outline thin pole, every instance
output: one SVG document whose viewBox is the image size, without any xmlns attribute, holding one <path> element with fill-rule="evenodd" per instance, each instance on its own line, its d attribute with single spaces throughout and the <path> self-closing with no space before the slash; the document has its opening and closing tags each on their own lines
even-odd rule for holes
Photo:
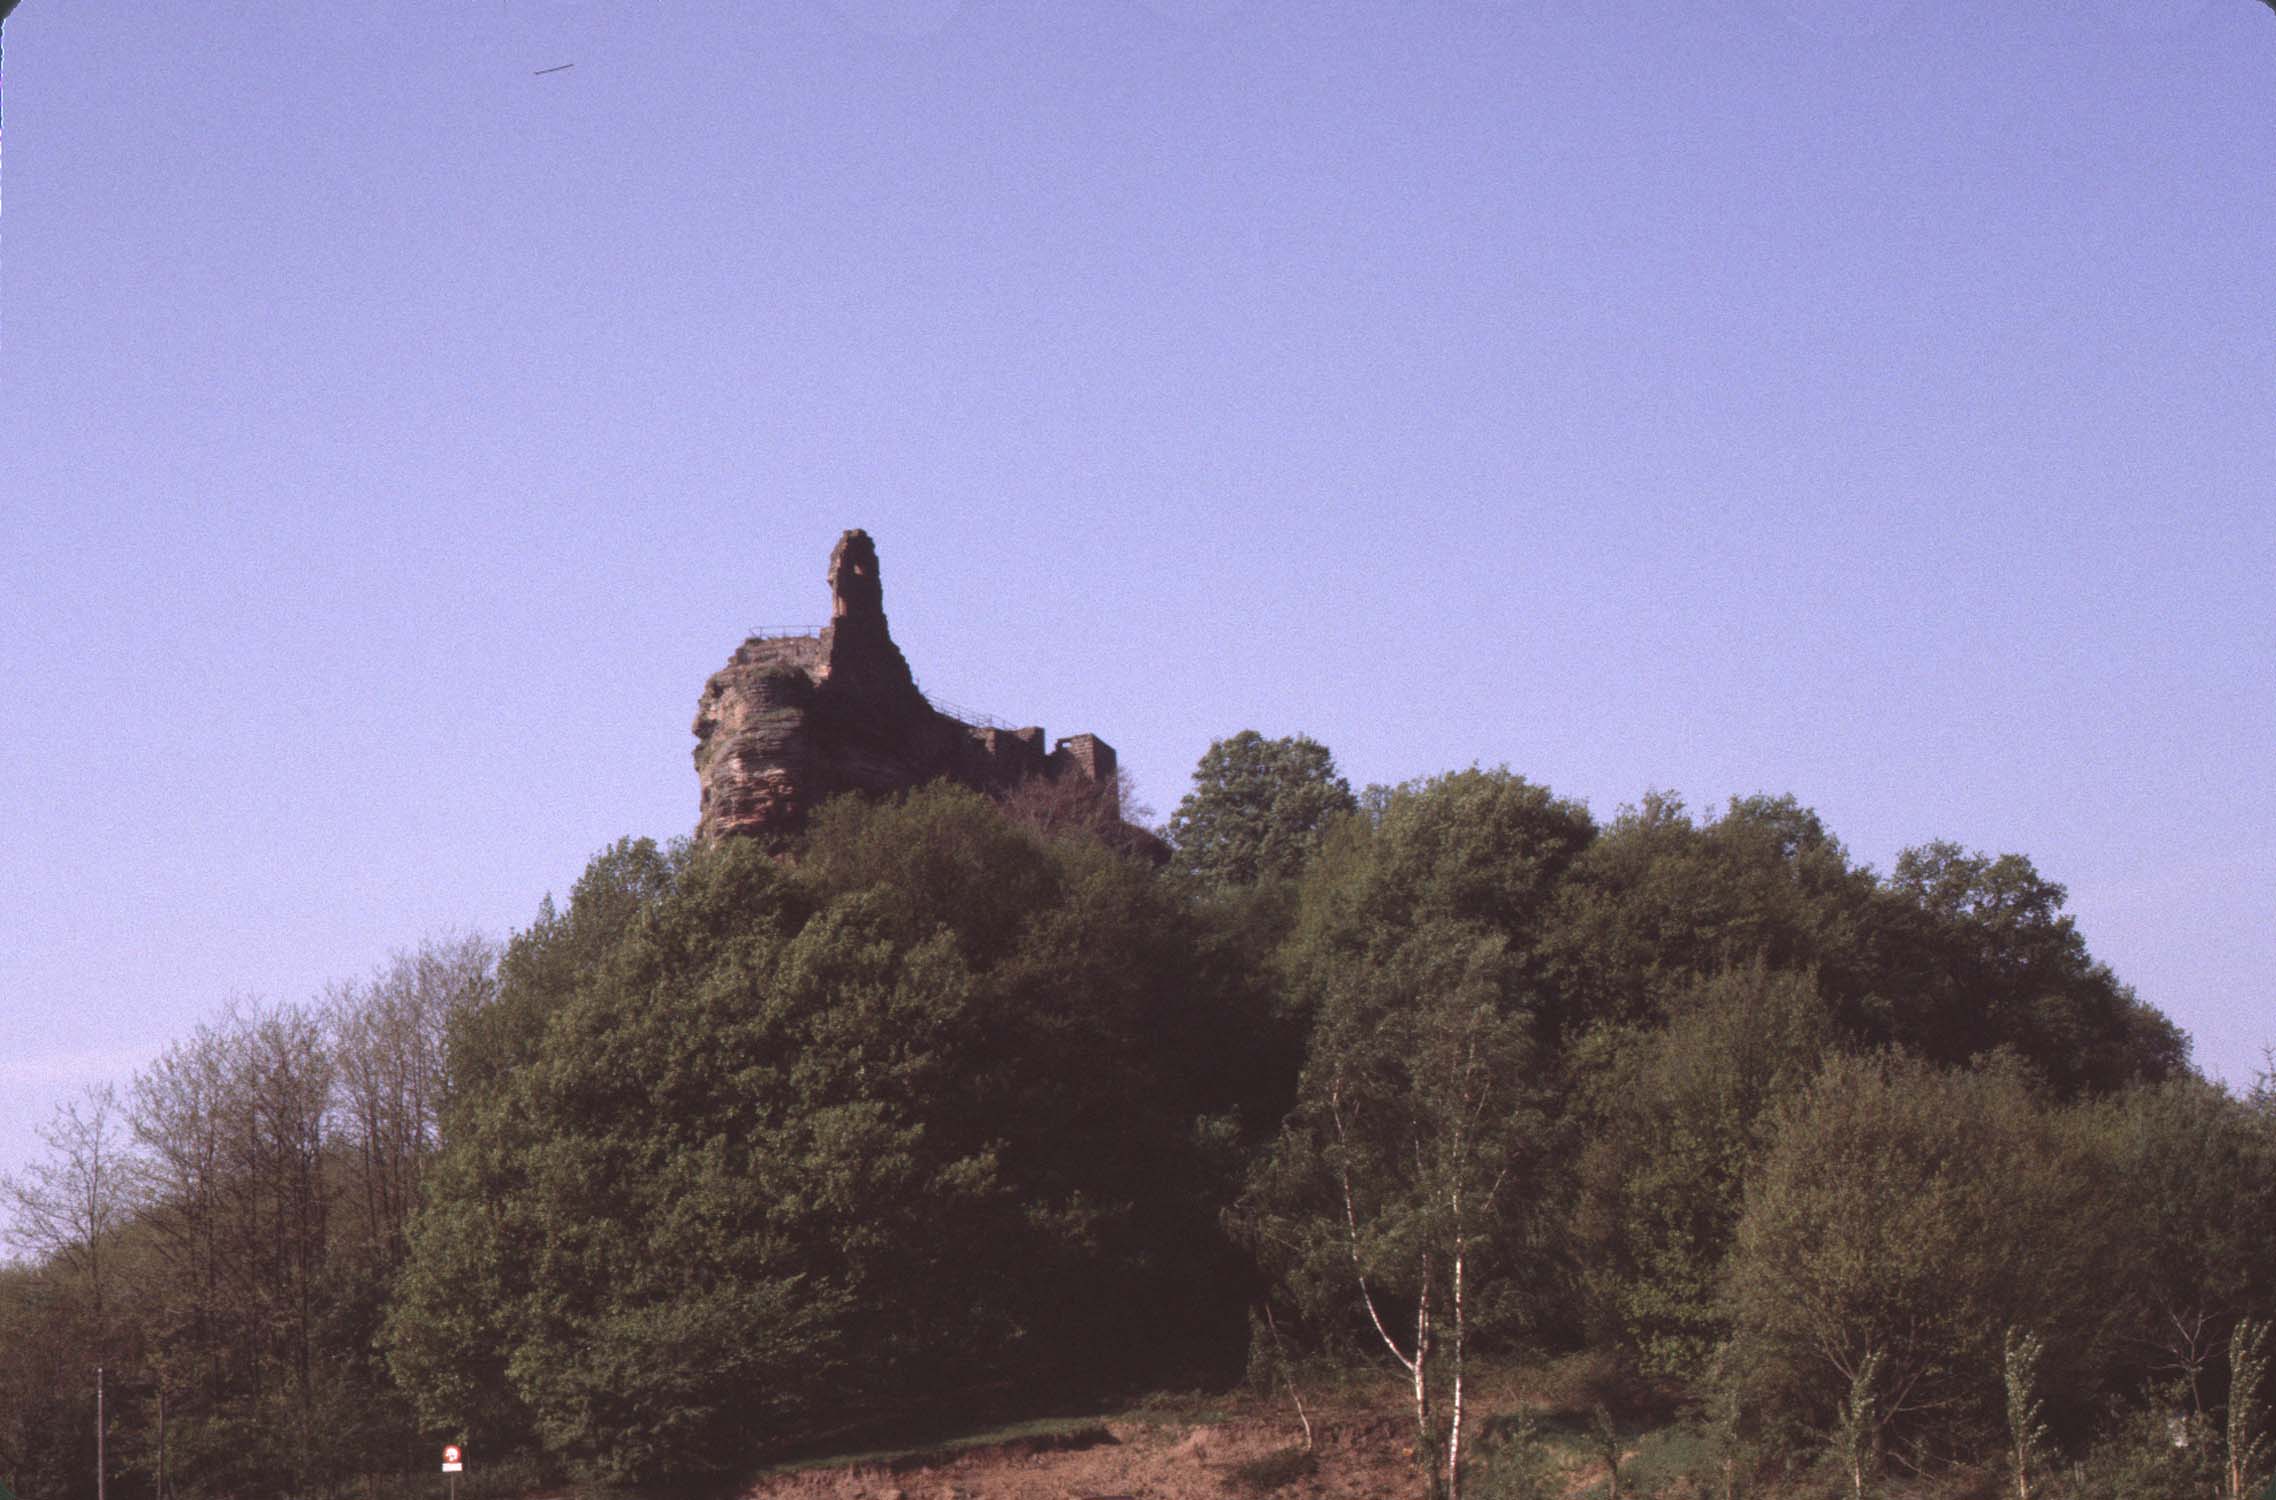
<svg viewBox="0 0 2276 1500">
<path fill-rule="evenodd" d="M 105 1500 L 107 1471 L 105 1452 L 104 1387 L 104 1367 L 98 1364 L 97 1375 L 97 1500 Z"/>
<path fill-rule="evenodd" d="M 5 92 L 4 35 L 7 16 L 13 9 L 18 0 L 0 0 L 0 138 L 4 138 L 4 96 Z M 0 156 L 4 156 L 4 149 L 0 149 Z M 0 257 L 0 264 L 4 264 L 4 257 Z"/>
<path fill-rule="evenodd" d="M 17 4 L 19 0 L 0 0 L 0 136 L 4 136 L 4 80 L 5 76 L 4 53 L 4 35 L 6 20 Z"/>
</svg>

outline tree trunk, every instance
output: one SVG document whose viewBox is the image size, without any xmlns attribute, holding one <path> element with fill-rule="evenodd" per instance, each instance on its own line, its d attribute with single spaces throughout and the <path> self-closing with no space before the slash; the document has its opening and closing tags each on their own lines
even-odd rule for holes
<svg viewBox="0 0 2276 1500">
<path fill-rule="evenodd" d="M 1452 1337 L 1452 1378 L 1450 1424 L 1446 1458 L 1445 1489 L 1450 1500 L 1461 1500 L 1462 1450 L 1464 1407 L 1464 1347 L 1465 1325 L 1464 1293 L 1465 1247 L 1462 1237 L 1458 1235 L 1455 1242 L 1452 1271 L 1453 1330 Z"/>
<path fill-rule="evenodd" d="M 1430 1307 L 1431 1268 L 1430 1259 L 1424 1256 L 1422 1288 L 1418 1297 L 1416 1320 L 1415 1356 L 1412 1363 L 1414 1412 L 1417 1425 L 1416 1452 L 1430 1478 L 1429 1489 L 1434 1496 L 1441 1492 L 1439 1478 L 1433 1452 L 1436 1442 L 1430 1410 L 1429 1363 L 1431 1336 Z"/>
<path fill-rule="evenodd" d="M 1279 1334 L 1269 1298 L 1263 1304 L 1263 1315 L 1268 1333 L 1273 1342 L 1275 1361 L 1279 1365 L 1281 1377 L 1288 1389 L 1302 1430 L 1304 1451 L 1311 1452 L 1314 1446 L 1314 1433 L 1297 1384 L 1293 1362 L 1288 1356 L 1284 1342 Z"/>
</svg>

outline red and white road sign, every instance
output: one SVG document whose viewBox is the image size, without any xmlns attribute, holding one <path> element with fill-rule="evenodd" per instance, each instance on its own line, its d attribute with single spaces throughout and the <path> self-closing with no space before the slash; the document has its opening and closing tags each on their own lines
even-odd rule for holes
<svg viewBox="0 0 2276 1500">
<path fill-rule="evenodd" d="M 463 1471 L 462 1451 L 458 1445 L 446 1445 L 443 1450 L 442 1472 L 453 1473 Z"/>
</svg>

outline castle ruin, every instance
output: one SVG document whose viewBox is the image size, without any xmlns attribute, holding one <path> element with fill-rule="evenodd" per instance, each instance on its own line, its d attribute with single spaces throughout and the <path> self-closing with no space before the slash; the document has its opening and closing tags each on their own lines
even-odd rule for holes
<svg viewBox="0 0 2276 1500">
<path fill-rule="evenodd" d="M 814 807 L 840 793 L 891 794 L 944 778 L 1001 797 L 1033 778 L 1093 785 L 1116 820 L 1117 761 L 1113 748 L 1091 733 L 1062 738 L 1047 752 L 1041 727 L 1009 729 L 965 722 L 935 709 L 924 696 L 887 627 L 876 548 L 865 530 L 846 530 L 831 553 L 827 577 L 832 599 L 831 623 L 815 635 L 756 635 L 746 639 L 703 689 L 694 723 L 694 762 L 701 788 L 698 839 L 755 836 L 779 843 L 799 832 Z"/>
</svg>

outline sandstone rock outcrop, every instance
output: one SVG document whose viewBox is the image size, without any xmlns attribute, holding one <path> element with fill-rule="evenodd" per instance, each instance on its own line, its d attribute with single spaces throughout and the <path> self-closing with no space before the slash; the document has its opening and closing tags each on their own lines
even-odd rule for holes
<svg viewBox="0 0 2276 1500">
<path fill-rule="evenodd" d="M 845 791 L 884 795 L 945 778 L 1003 797 L 1034 780 L 1092 785 L 1116 818 L 1116 752 L 1094 734 L 1065 737 L 1046 753 L 1043 729 L 970 724 L 936 710 L 925 698 L 887 627 L 876 548 L 864 530 L 843 533 L 830 557 L 831 621 L 818 635 L 752 636 L 704 686 L 693 727 L 695 767 L 702 787 L 697 837 L 757 836 L 778 843 L 798 833 L 815 806 Z"/>
</svg>

